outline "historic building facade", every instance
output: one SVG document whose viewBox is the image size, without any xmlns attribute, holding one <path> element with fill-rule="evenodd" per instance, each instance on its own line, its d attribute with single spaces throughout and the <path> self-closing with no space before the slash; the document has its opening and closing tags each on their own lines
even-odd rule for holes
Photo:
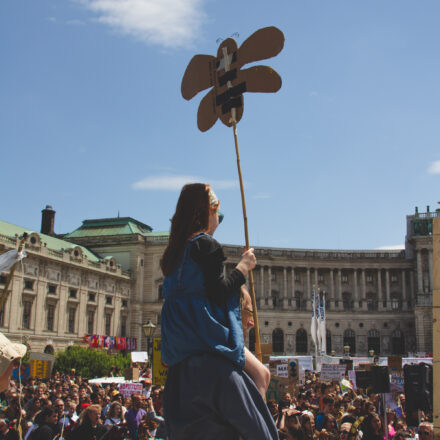
<svg viewBox="0 0 440 440">
<path fill-rule="evenodd" d="M 262 342 L 272 342 L 275 353 L 313 353 L 310 333 L 310 321 L 312 310 L 312 288 L 326 295 L 327 351 L 342 354 L 344 346 L 349 346 L 351 354 L 366 355 L 371 350 L 383 354 L 432 351 L 432 220 L 439 212 L 429 212 L 429 207 L 426 213 L 416 213 L 407 217 L 407 236 L 404 250 L 332 250 L 284 249 L 265 247 L 256 248 L 257 264 L 254 276 Z M 150 226 L 129 217 L 85 220 L 79 228 L 63 237 L 65 247 L 58 255 L 43 246 L 30 252 L 27 271 L 32 273 L 31 264 L 38 266 L 37 275 L 33 275 L 39 287 L 33 298 L 35 320 L 47 316 L 50 304 L 55 301 L 58 312 L 56 333 L 44 330 L 44 318 L 30 330 L 19 323 L 25 298 L 32 294 L 20 285 L 20 275 L 15 276 L 14 285 L 17 291 L 15 303 L 10 302 L 5 311 L 5 318 L 16 306 L 19 311 L 6 329 L 34 335 L 43 341 L 56 340 L 62 344 L 81 339 L 88 332 L 88 310 L 96 310 L 96 333 L 108 334 L 106 311 L 112 309 L 111 336 L 120 336 L 122 331 L 128 336 L 137 338 L 140 348 L 146 348 L 146 341 L 142 333 L 142 326 L 148 319 L 157 324 L 156 335 L 160 334 L 161 289 L 163 280 L 159 262 L 168 240 L 168 234 L 163 232 L 155 233 Z M 228 259 L 224 271 L 230 271 L 240 259 L 243 246 L 223 245 Z M 72 328 L 68 305 L 75 300 L 68 295 L 71 289 L 78 289 L 77 320 L 73 332 L 65 331 Z M 56 274 L 49 276 L 48 268 L 52 263 L 59 274 L 59 298 L 51 297 L 47 290 Z M 72 248 L 93 254 L 98 261 L 72 261 Z M 96 305 L 91 304 L 88 295 L 92 290 L 97 292 Z M 0 247 L 3 240 L 11 240 L 11 236 L 0 237 Z M 253 336 L 251 331 L 248 339 L 252 349 Z M 107 286 L 113 283 L 115 291 L 109 291 Z M 114 304 L 106 304 L 110 295 Z M 9 248 L 14 246 L 15 241 L 9 241 Z"/>
<path fill-rule="evenodd" d="M 8 296 L 4 307 L 0 312 L 0 330 L 13 340 L 28 343 L 34 351 L 51 353 L 83 340 L 85 334 L 122 335 L 127 334 L 128 316 L 128 307 L 131 295 L 131 275 L 123 271 L 117 261 L 111 257 L 104 259 L 98 257 L 87 249 L 47 234 L 39 233 L 14 225 L 0 221 L 0 254 L 16 247 L 20 237 L 26 232 L 28 236 L 25 243 L 26 258 L 16 268 L 8 290 Z M 6 274 L 0 274 L 0 293 L 4 289 L 7 278 Z"/>
</svg>

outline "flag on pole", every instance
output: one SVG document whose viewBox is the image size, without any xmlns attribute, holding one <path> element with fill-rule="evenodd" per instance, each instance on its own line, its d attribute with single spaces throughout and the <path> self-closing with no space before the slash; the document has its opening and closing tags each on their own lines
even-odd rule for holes
<svg viewBox="0 0 440 440">
<path fill-rule="evenodd" d="M 317 349 L 317 329 L 316 308 L 316 296 L 314 288 L 312 290 L 312 308 L 311 329 L 311 335 L 314 346 L 315 344 L 315 349 Z"/>
<path fill-rule="evenodd" d="M 326 327 L 325 306 L 325 293 L 323 292 L 320 299 L 319 314 L 319 322 L 318 326 L 320 331 L 321 343 L 321 353 L 326 353 Z"/>
<path fill-rule="evenodd" d="M 321 351 L 321 344 L 322 340 L 320 324 L 320 297 L 319 292 L 317 295 L 316 293 L 315 308 L 316 324 L 317 346 L 318 352 L 320 355 Z"/>
</svg>

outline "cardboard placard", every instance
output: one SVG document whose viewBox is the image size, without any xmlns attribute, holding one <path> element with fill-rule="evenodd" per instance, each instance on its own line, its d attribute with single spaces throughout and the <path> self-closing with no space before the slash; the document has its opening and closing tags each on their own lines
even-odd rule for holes
<svg viewBox="0 0 440 440">
<path fill-rule="evenodd" d="M 395 370 L 398 371 L 402 370 L 402 357 L 398 355 L 390 355 L 392 356 L 388 356 L 388 366 L 390 370 L 391 371 Z"/>
<path fill-rule="evenodd" d="M 132 362 L 137 363 L 144 363 L 148 361 L 148 352 L 144 351 L 132 351 L 131 354 L 131 358 Z"/>
<path fill-rule="evenodd" d="M 153 338 L 153 376 L 152 381 L 154 385 L 165 385 L 166 380 L 168 371 L 168 367 L 162 362 L 161 357 L 161 338 Z"/>
<path fill-rule="evenodd" d="M 49 354 L 43 353 L 36 353 L 32 352 L 30 355 L 29 365 L 30 367 L 30 377 L 45 379 L 50 378 L 55 358 L 55 356 Z"/>
<path fill-rule="evenodd" d="M 143 390 L 143 386 L 142 383 L 130 383 L 124 382 L 119 385 L 119 391 L 121 395 L 125 398 L 130 397 L 134 394 L 142 394 Z"/>
<path fill-rule="evenodd" d="M 273 347 L 272 343 L 262 343 L 260 346 L 262 354 L 262 363 L 265 364 L 269 363 L 270 357 L 272 355 L 273 351 Z"/>
<path fill-rule="evenodd" d="M 198 129 L 203 132 L 209 130 L 219 118 L 226 126 L 230 127 L 239 122 L 243 113 L 243 92 L 277 92 L 281 86 L 281 78 L 274 70 L 266 66 L 254 66 L 244 70 L 240 69 L 246 64 L 276 56 L 282 49 L 284 45 L 284 34 L 274 26 L 260 29 L 254 33 L 238 48 L 236 41 L 231 38 L 222 41 L 218 49 L 216 57 L 209 55 L 196 55 L 192 58 L 185 71 L 181 85 L 181 92 L 184 99 L 190 100 L 198 93 L 208 88 L 213 87 L 200 102 L 197 118 Z"/>
<path fill-rule="evenodd" d="M 327 364 L 323 363 L 321 367 L 321 373 L 320 378 L 321 382 L 331 381 L 335 381 L 339 382 L 345 375 L 346 369 L 346 365 L 342 364 Z"/>
<path fill-rule="evenodd" d="M 137 381 L 139 380 L 139 368 L 129 367 L 131 368 L 126 368 L 124 371 L 124 379 L 128 380 Z"/>
</svg>

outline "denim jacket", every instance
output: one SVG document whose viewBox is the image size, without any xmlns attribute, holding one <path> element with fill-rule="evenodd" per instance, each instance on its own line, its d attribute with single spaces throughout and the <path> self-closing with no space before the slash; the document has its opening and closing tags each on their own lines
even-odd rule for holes
<svg viewBox="0 0 440 440">
<path fill-rule="evenodd" d="M 241 319 L 240 294 L 239 290 L 230 296 L 223 306 L 216 305 L 207 298 L 205 290 L 204 276 L 200 267 L 190 256 L 190 250 L 192 245 L 202 234 L 193 238 L 186 246 L 183 257 L 175 271 L 165 278 L 162 289 L 165 301 L 161 313 L 161 349 L 162 361 L 171 367 L 192 355 L 208 352 L 215 352 L 227 358 L 239 367 L 244 367 L 244 343 Z"/>
</svg>

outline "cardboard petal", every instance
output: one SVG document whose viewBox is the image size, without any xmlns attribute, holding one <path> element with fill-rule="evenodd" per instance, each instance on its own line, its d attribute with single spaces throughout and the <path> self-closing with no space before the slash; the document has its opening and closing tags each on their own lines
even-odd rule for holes
<svg viewBox="0 0 440 440">
<path fill-rule="evenodd" d="M 195 55 L 191 60 L 186 69 L 181 84 L 181 92 L 184 99 L 189 100 L 195 96 L 199 92 L 211 87 L 215 84 L 216 58 L 210 55 Z"/>
<path fill-rule="evenodd" d="M 229 68 L 234 68 L 235 64 L 237 60 L 237 53 L 238 47 L 236 42 L 233 38 L 228 38 L 221 43 L 218 49 L 217 53 L 216 68 L 217 72 L 223 72 L 230 69 L 226 69 L 227 65 L 232 66 Z M 228 58 L 225 58 L 225 53 L 227 54 Z"/>
<path fill-rule="evenodd" d="M 284 34 L 277 28 L 272 26 L 264 28 L 258 30 L 247 39 L 243 43 L 239 48 L 238 61 L 240 67 L 248 63 L 270 58 L 275 56 L 283 49 L 284 43 Z"/>
<path fill-rule="evenodd" d="M 241 119 L 243 114 L 244 100 L 242 95 L 238 97 L 235 99 L 239 102 L 239 106 L 231 108 L 230 110 L 224 113 L 221 105 L 216 107 L 219 117 L 223 124 L 224 124 L 229 127 L 233 127 L 232 117 L 234 116 L 233 113 L 235 113 L 235 120 L 237 124 Z"/>
<path fill-rule="evenodd" d="M 239 82 L 245 82 L 247 92 L 255 92 L 270 93 L 277 92 L 281 88 L 282 82 L 281 78 L 277 72 L 271 68 L 267 66 L 255 66 L 248 69 L 241 70 L 239 74 Z"/>
<path fill-rule="evenodd" d="M 215 105 L 216 98 L 215 93 L 215 89 L 213 89 L 204 97 L 200 103 L 198 110 L 197 117 L 197 124 L 200 131 L 204 132 L 210 129 L 216 122 L 218 118 L 216 111 L 216 103 Z"/>
</svg>

